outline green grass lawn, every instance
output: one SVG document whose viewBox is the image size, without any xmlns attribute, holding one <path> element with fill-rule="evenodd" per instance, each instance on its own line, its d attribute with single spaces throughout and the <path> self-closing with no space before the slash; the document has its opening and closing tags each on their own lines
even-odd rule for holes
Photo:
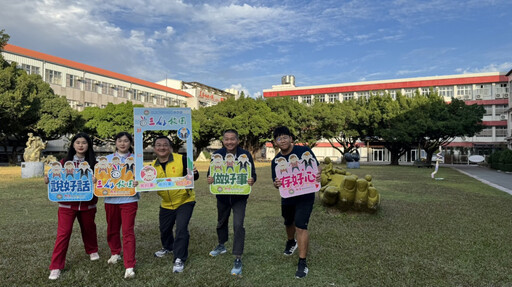
<svg viewBox="0 0 512 287">
<path fill-rule="evenodd" d="M 437 175 L 446 179 L 436 182 L 429 177 L 432 171 L 408 166 L 365 166 L 352 172 L 361 176 L 372 173 L 374 184 L 382 196 L 381 207 L 376 214 L 352 212 L 342 213 L 321 206 L 317 200 L 310 223 L 309 275 L 300 281 L 294 278 L 298 258 L 297 253 L 290 257 L 284 257 L 285 232 L 280 213 L 280 199 L 278 191 L 272 187 L 269 165 L 261 164 L 257 169 L 258 177 L 247 206 L 245 247 L 243 277 L 237 278 L 229 275 L 233 259 L 230 254 L 232 238 L 227 243 L 228 253 L 215 258 L 208 257 L 208 252 L 217 244 L 215 197 L 208 192 L 206 181 L 206 164 L 197 164 L 202 177 L 196 182 L 197 203 L 190 225 L 190 257 L 182 274 L 172 274 L 172 258 L 155 258 L 152 253 L 160 248 L 158 225 L 159 198 L 156 193 L 142 194 L 136 221 L 137 253 L 136 279 L 123 280 L 124 268 L 122 262 L 113 266 L 106 263 L 110 253 L 106 240 L 106 225 L 103 199 L 99 200 L 97 220 L 100 261 L 91 262 L 84 251 L 77 221 L 73 232 L 64 272 L 56 282 L 48 280 L 50 260 L 57 228 L 57 204 L 48 201 L 46 187 L 42 179 L 20 179 L 20 167 L 0 167 L 0 286 L 264 286 L 512 286 L 512 196 L 483 184 L 450 168 L 441 168 Z"/>
</svg>

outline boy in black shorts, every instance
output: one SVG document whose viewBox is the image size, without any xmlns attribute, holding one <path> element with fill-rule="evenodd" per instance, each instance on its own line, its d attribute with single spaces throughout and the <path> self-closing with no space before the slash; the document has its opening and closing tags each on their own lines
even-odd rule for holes
<svg viewBox="0 0 512 287">
<path fill-rule="evenodd" d="M 308 193 L 302 195 L 286 198 L 282 198 L 281 203 L 281 208 L 287 235 L 287 239 L 284 255 L 290 256 L 294 253 L 295 249 L 299 248 L 299 258 L 298 267 L 295 275 L 297 279 L 307 276 L 308 270 L 306 261 L 309 239 L 309 234 L 307 229 L 309 220 L 313 207 L 315 197 L 315 193 Z M 277 178 L 275 169 L 277 164 L 276 159 L 282 157 L 288 160 L 290 155 L 294 154 L 299 158 L 308 150 L 311 154 L 313 159 L 319 164 L 310 148 L 293 144 L 293 136 L 287 127 L 282 126 L 275 129 L 273 135 L 276 143 L 280 150 L 273 160 L 271 165 L 273 182 L 275 187 L 278 188 L 282 185 L 281 180 Z M 318 166 L 318 171 L 316 181 L 320 183 L 320 166 Z M 297 234 L 297 238 L 295 241 L 295 234 Z"/>
</svg>

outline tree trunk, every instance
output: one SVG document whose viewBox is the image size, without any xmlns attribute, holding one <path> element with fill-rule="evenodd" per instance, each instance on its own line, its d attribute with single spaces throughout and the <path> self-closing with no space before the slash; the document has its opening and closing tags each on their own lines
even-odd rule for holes
<svg viewBox="0 0 512 287">
<path fill-rule="evenodd" d="M 390 150 L 391 156 L 390 166 L 391 165 L 397 166 L 399 165 L 400 153 L 398 151 Z"/>
</svg>

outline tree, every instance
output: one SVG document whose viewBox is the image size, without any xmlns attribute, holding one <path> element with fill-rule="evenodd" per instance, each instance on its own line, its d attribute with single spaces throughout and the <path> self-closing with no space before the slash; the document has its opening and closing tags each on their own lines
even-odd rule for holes
<svg viewBox="0 0 512 287">
<path fill-rule="evenodd" d="M 438 150 L 439 146 L 447 145 L 457 137 L 472 137 L 483 129 L 482 122 L 482 118 L 485 113 L 485 109 L 481 106 L 476 104 L 470 105 L 466 105 L 464 101 L 453 98 L 450 103 L 445 103 L 443 99 L 435 92 L 426 97 L 427 101 L 410 111 L 416 116 L 415 124 L 422 128 L 418 135 L 418 140 L 421 148 L 425 150 L 427 154 L 426 162 L 431 163 L 432 156 Z"/>
<path fill-rule="evenodd" d="M 218 132 L 215 126 L 215 123 L 210 120 L 207 114 L 209 107 L 201 107 L 195 110 L 192 110 L 192 129 L 194 145 L 196 149 L 196 154 L 194 155 L 194 159 L 197 158 L 203 149 L 210 145 L 211 141 L 218 137 Z"/>
<path fill-rule="evenodd" d="M 371 137 L 378 138 L 382 145 L 388 149 L 391 156 L 390 165 L 399 165 L 399 158 L 408 151 L 410 150 L 412 142 L 416 139 L 414 128 L 410 122 L 410 118 L 411 114 L 406 113 L 410 110 L 411 99 L 397 93 L 395 101 L 391 96 L 387 95 L 382 96 L 372 95 L 364 104 L 364 99 L 357 102 L 363 106 L 367 106 L 364 110 L 367 116 L 363 116 L 366 124 L 366 135 Z"/>
<path fill-rule="evenodd" d="M 356 103 L 352 99 L 351 101 L 347 101 L 331 103 L 316 103 L 313 107 L 313 112 L 317 118 L 319 137 L 326 139 L 331 145 L 335 149 L 340 152 L 342 159 L 345 153 L 349 152 L 355 148 L 355 144 L 359 137 L 359 132 L 355 129 L 353 127 L 356 120 Z"/>
<path fill-rule="evenodd" d="M 316 143 L 321 137 L 318 127 L 318 119 L 316 116 L 314 109 L 295 101 L 288 97 L 278 97 L 274 98 L 266 99 L 266 103 L 270 109 L 277 117 L 273 127 L 276 127 L 282 125 L 287 126 L 294 135 L 295 140 L 312 148 L 316 145 Z"/>
<path fill-rule="evenodd" d="M 275 126 L 277 116 L 271 110 L 266 104 L 263 99 L 255 99 L 248 97 L 241 97 L 237 100 L 230 98 L 214 106 L 205 109 L 205 121 L 211 124 L 200 127 L 208 129 L 220 139 L 224 130 L 229 129 L 234 129 L 239 132 L 240 146 L 248 150 L 255 157 L 265 142 L 270 140 L 273 127 Z M 205 131 L 208 135 L 210 132 Z"/>
<path fill-rule="evenodd" d="M 27 75 L 24 70 L 17 68 L 17 64 L 14 61 L 11 65 L 3 67 L 0 71 L 0 123 L 0 141 L 6 151 L 9 146 L 13 147 L 9 159 L 11 163 L 16 162 L 20 146 L 23 146 L 27 139 L 27 133 L 31 132 L 42 137 L 44 139 L 55 139 L 65 134 L 76 131 L 76 127 L 81 125 L 79 114 L 68 105 L 67 100 L 63 97 L 55 95 L 49 84 L 45 83 L 39 75 Z"/>
<path fill-rule="evenodd" d="M 0 31 L 0 52 L 4 49 L 3 48 L 7 43 L 10 38 L 11 37 L 7 34 L 6 34 L 4 29 L 3 29 L 1 30 Z M 6 68 L 6 66 L 8 66 L 7 62 L 4 60 L 2 54 L 0 53 L 0 68 Z"/>
<path fill-rule="evenodd" d="M 107 142 L 112 142 L 113 137 L 120 132 L 125 131 L 132 133 L 133 131 L 133 107 L 143 107 L 143 105 L 135 105 L 130 101 L 127 102 L 118 104 L 108 103 L 105 108 L 93 107 L 88 107 L 83 110 L 81 114 L 86 123 L 84 124 L 85 131 L 89 133 L 96 143 L 100 144 Z"/>
</svg>

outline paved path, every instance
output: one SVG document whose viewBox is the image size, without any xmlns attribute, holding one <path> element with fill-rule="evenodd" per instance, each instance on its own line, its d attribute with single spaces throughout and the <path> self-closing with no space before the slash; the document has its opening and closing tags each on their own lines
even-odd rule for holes
<svg viewBox="0 0 512 287">
<path fill-rule="evenodd" d="M 485 167 L 478 166 L 474 165 L 456 165 L 451 167 L 455 169 L 462 173 L 474 178 L 488 185 L 503 191 L 507 193 L 512 195 L 512 173 L 501 172 Z M 449 165 L 444 165 L 448 167 Z"/>
</svg>

